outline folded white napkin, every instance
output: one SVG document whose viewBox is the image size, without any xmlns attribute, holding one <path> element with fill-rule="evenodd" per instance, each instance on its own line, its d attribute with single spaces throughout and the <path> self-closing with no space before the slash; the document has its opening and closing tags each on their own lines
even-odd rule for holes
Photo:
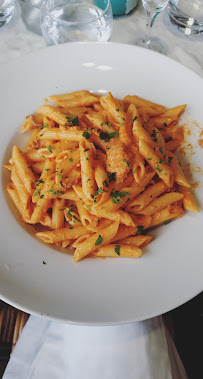
<svg viewBox="0 0 203 379">
<path fill-rule="evenodd" d="M 3 377 L 3 379 L 108 379 L 185 379 L 186 375 L 183 367 L 174 345 L 169 335 L 166 336 L 162 317 L 158 317 L 148 320 L 119 326 L 101 327 L 78 326 L 54 322 L 41 318 L 35 316 L 31 316 L 26 324 L 13 352 Z"/>
</svg>

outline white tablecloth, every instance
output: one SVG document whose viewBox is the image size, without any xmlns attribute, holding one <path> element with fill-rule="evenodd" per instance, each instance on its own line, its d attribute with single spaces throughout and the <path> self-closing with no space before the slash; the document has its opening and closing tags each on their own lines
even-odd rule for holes
<svg viewBox="0 0 203 379">
<path fill-rule="evenodd" d="M 165 330 L 162 317 L 157 317 L 144 321 L 119 326 L 103 327 L 96 327 L 78 326 L 54 322 L 41 318 L 35 316 L 31 316 L 23 330 L 2 379 L 108 379 L 186 379 L 186 375 L 183 367 L 174 345 L 169 335 Z"/>
</svg>

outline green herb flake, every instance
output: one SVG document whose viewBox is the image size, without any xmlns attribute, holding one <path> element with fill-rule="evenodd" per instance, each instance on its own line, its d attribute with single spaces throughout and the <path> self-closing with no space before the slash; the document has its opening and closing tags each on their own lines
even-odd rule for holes
<svg viewBox="0 0 203 379">
<path fill-rule="evenodd" d="M 134 117 L 132 122 L 135 122 L 133 121 L 137 120 L 137 116 Z"/>
<path fill-rule="evenodd" d="M 172 219 L 169 219 L 165 221 L 164 224 L 166 225 L 172 221 Z"/>
<path fill-rule="evenodd" d="M 45 266 L 47 264 L 44 260 L 43 263 Z"/>
<path fill-rule="evenodd" d="M 154 142 L 157 142 L 157 134 L 155 129 L 153 129 L 151 136 L 153 138 Z"/>
<path fill-rule="evenodd" d="M 48 175 L 48 171 L 49 173 L 50 169 L 45 169 L 46 173 L 47 171 L 47 177 Z"/>
<path fill-rule="evenodd" d="M 130 163 L 125 159 L 123 161 L 125 162 L 128 167 L 130 167 Z"/>
<path fill-rule="evenodd" d="M 108 142 L 111 138 L 114 138 L 117 134 L 118 136 L 118 131 L 117 131 L 110 133 L 104 132 L 100 132 L 99 137 L 100 139 L 106 141 L 104 142 Z"/>
<path fill-rule="evenodd" d="M 162 163 L 167 164 L 169 163 L 164 160 L 160 159 L 159 158 L 159 163 Z"/>
<path fill-rule="evenodd" d="M 116 245 L 114 251 L 115 249 L 115 253 L 120 256 L 120 246 L 118 245 Z"/>
<path fill-rule="evenodd" d="M 114 204 L 116 204 L 120 201 L 122 201 L 122 198 L 126 196 L 127 195 L 129 195 L 129 192 L 125 191 L 120 191 L 122 192 L 112 190 L 110 194 L 111 199 Z"/>
<path fill-rule="evenodd" d="M 168 164 L 170 164 L 170 163 L 173 158 L 174 157 L 168 157 Z"/>
<path fill-rule="evenodd" d="M 162 172 L 162 168 L 161 170 L 160 168 L 157 164 L 156 169 L 158 172 Z"/>
<path fill-rule="evenodd" d="M 86 152 L 90 150 L 89 148 L 88 148 L 83 151 Z"/>
<path fill-rule="evenodd" d="M 70 227 L 68 228 L 70 229 L 74 229 L 74 227 L 72 226 Z"/>
<path fill-rule="evenodd" d="M 152 160 L 152 158 L 150 157 L 148 157 L 147 160 Z"/>
<path fill-rule="evenodd" d="M 95 246 L 98 246 L 102 244 L 103 240 L 102 236 L 100 235 L 99 235 L 95 243 Z"/>
<path fill-rule="evenodd" d="M 164 122 L 163 125 L 165 127 L 167 127 L 167 123 Z"/>
<path fill-rule="evenodd" d="M 50 145 L 49 145 L 48 149 L 50 153 L 52 153 L 52 149 Z"/>
<path fill-rule="evenodd" d="M 70 115 L 66 117 L 68 122 L 71 122 L 72 124 L 72 126 L 78 126 L 79 122 L 79 120 L 78 116 L 72 117 L 71 119 L 71 115 Z"/>
<path fill-rule="evenodd" d="M 29 167 L 28 165 L 29 170 L 30 168 L 33 173 L 34 173 L 34 170 L 31 164 Z"/>
<path fill-rule="evenodd" d="M 89 205 L 87 205 L 87 209 L 90 213 L 91 211 L 91 206 Z"/>
<path fill-rule="evenodd" d="M 91 134 L 87 131 L 86 131 L 84 132 L 83 132 L 82 136 L 86 138 L 86 139 L 90 139 L 91 138 Z"/>
<path fill-rule="evenodd" d="M 143 233 L 144 227 L 143 225 L 138 225 L 137 228 L 137 232 L 136 233 L 137 235 L 141 235 Z"/>
<path fill-rule="evenodd" d="M 165 154 L 163 149 L 162 146 L 159 150 L 164 157 L 165 157 Z"/>
<path fill-rule="evenodd" d="M 116 181 L 117 180 L 116 177 L 116 173 L 114 172 L 115 173 L 107 172 L 107 177 L 110 184 L 112 181 Z"/>
</svg>

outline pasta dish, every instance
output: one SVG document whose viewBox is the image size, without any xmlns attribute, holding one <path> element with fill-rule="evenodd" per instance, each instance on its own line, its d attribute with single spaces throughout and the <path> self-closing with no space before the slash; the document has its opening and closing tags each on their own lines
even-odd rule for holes
<svg viewBox="0 0 203 379">
<path fill-rule="evenodd" d="M 127 95 L 122 100 L 114 98 L 110 92 L 104 97 L 82 90 L 71 93 L 49 97 L 51 102 L 40 107 L 35 114 L 29 115 L 22 126 L 22 132 L 29 132 L 29 138 L 25 150 L 21 151 L 16 145 L 13 147 L 11 160 L 5 166 L 11 173 L 11 180 L 7 186 L 7 190 L 17 209 L 24 223 L 40 224 L 46 229 L 35 234 L 42 242 L 74 248 L 73 260 L 76 262 L 87 256 L 102 257 L 140 257 L 144 246 L 152 241 L 152 237 L 147 234 L 151 228 L 176 220 L 184 215 L 184 209 L 195 212 L 199 212 L 188 181 L 175 154 L 176 149 L 180 146 L 184 136 L 182 127 L 178 124 L 180 116 L 185 110 L 186 105 L 180 105 L 169 109 L 136 96 Z"/>
</svg>

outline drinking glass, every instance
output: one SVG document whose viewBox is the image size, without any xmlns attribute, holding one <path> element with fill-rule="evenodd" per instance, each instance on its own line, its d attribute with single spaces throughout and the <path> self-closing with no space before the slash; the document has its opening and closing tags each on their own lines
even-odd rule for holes
<svg viewBox="0 0 203 379">
<path fill-rule="evenodd" d="M 181 31 L 185 33 L 185 35 L 196 34 L 203 33 L 203 0 L 170 0 L 168 6 L 168 11 L 170 19 L 173 25 L 174 25 Z"/>
<path fill-rule="evenodd" d="M 9 22 L 12 16 L 14 10 L 15 4 L 15 0 L 0 0 L 0 27 L 1 27 L 5 24 Z"/>
<path fill-rule="evenodd" d="M 154 40 L 151 40 L 151 30 L 155 21 L 155 20 L 158 15 L 167 5 L 169 0 L 142 0 L 146 15 L 146 23 L 144 40 L 143 40 L 138 44 L 141 46 L 145 48 L 154 50 L 161 53 L 166 53 L 161 45 L 161 44 Z"/>
<path fill-rule="evenodd" d="M 41 9 L 41 28 L 43 36 L 46 41 L 50 45 L 76 41 L 100 41 L 104 42 L 110 39 L 112 31 L 112 12 L 110 0 L 73 0 L 42 0 Z"/>
<path fill-rule="evenodd" d="M 41 35 L 40 19 L 41 9 L 41 0 L 19 0 L 19 2 L 21 10 L 21 17 L 24 24 L 29 30 L 36 34 Z"/>
</svg>

